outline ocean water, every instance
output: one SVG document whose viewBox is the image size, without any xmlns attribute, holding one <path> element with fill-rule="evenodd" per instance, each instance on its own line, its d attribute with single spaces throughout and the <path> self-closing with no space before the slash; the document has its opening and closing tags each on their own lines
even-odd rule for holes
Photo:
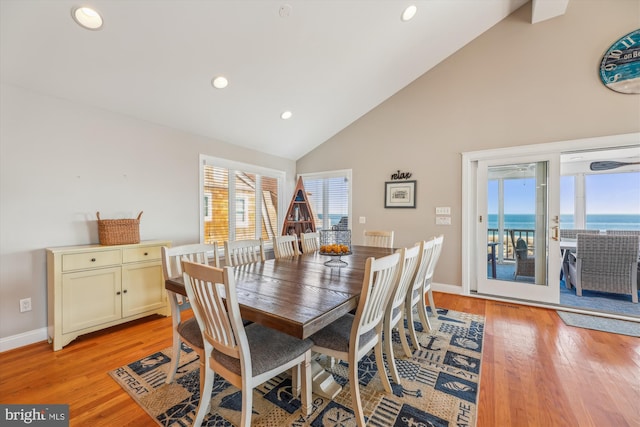
<svg viewBox="0 0 640 427">
<path fill-rule="evenodd" d="M 611 230 L 640 230 L 640 214 L 594 214 L 592 215 L 587 215 L 587 220 L 586 229 Z M 531 214 L 507 214 L 505 217 L 505 229 L 534 230 L 535 226 L 535 215 Z M 576 228 L 574 226 L 573 215 L 561 215 L 560 222 L 560 227 L 566 229 Z M 488 214 L 489 228 L 498 228 L 498 214 Z"/>
</svg>

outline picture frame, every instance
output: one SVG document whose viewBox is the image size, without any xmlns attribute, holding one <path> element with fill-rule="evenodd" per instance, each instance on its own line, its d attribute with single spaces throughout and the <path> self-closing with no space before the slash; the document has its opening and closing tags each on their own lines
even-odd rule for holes
<svg viewBox="0 0 640 427">
<path fill-rule="evenodd" d="M 412 181 L 391 181 L 385 182 L 385 208 L 416 208 L 416 180 Z"/>
</svg>

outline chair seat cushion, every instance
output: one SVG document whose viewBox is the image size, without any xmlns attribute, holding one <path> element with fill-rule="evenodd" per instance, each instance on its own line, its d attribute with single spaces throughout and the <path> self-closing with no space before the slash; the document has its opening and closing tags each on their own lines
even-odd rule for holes
<svg viewBox="0 0 640 427">
<path fill-rule="evenodd" d="M 355 316 L 351 314 L 347 314 L 333 322 L 314 334 L 310 338 L 315 346 L 341 352 L 348 353 L 350 336 Z M 359 347 L 362 348 L 376 338 L 376 330 L 372 329 L 361 336 L 359 344 Z"/>
<path fill-rule="evenodd" d="M 204 346 L 203 339 L 199 326 L 195 317 L 193 317 L 184 321 L 183 321 L 178 325 L 177 330 L 180 335 L 193 349 L 194 346 L 196 350 L 203 350 Z"/>
<path fill-rule="evenodd" d="M 303 354 L 312 347 L 313 343 L 308 339 L 302 340 L 281 332 L 255 323 L 253 323 L 245 328 L 250 350 L 252 367 L 252 376 L 256 376 L 282 365 L 291 360 Z M 241 370 L 240 360 L 224 354 L 214 349 L 213 354 L 214 359 L 226 368 L 240 376 Z"/>
</svg>

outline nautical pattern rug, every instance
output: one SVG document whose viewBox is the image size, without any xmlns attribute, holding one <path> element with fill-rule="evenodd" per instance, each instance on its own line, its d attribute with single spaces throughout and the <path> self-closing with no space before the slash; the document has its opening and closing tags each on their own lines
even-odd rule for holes
<svg viewBox="0 0 640 427">
<path fill-rule="evenodd" d="M 393 394 L 386 394 L 381 383 L 373 351 L 359 362 L 359 385 L 367 426 L 475 426 L 484 330 L 484 317 L 438 308 L 438 317 L 430 316 L 432 331 L 423 331 L 420 322 L 415 323 L 421 348 L 415 349 L 411 358 L 407 358 L 401 348 L 398 332 L 393 332 L 394 352 L 402 384 L 392 383 Z M 178 371 L 172 384 L 164 384 L 171 357 L 171 348 L 160 351 L 109 372 L 112 377 L 160 426 L 191 426 L 199 400 L 199 370 L 198 357 L 189 347 L 183 346 Z M 336 362 L 332 368 L 326 359 L 321 356 L 317 359 L 343 387 L 342 391 L 332 400 L 313 393 L 313 412 L 305 418 L 300 409 L 300 401 L 291 395 L 291 378 L 287 373 L 277 376 L 254 389 L 252 426 L 315 426 L 319 427 L 356 425 L 352 410 L 351 395 L 346 362 Z M 239 424 L 241 411 L 241 392 L 217 375 L 211 400 L 211 411 L 204 419 L 203 426 L 235 426 Z"/>
</svg>

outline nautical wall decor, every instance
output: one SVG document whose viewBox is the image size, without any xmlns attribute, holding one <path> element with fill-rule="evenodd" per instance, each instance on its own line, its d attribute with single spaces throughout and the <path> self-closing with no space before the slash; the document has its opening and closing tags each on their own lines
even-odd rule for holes
<svg viewBox="0 0 640 427">
<path fill-rule="evenodd" d="M 416 180 L 412 181 L 391 181 L 385 182 L 385 208 L 416 208 Z"/>
<path fill-rule="evenodd" d="M 619 93 L 632 94 L 640 94 L 640 28 L 624 36 L 613 43 L 603 56 L 600 65 L 599 73 L 602 83 L 610 89 Z"/>
<path fill-rule="evenodd" d="M 392 174 L 390 178 L 392 180 L 408 180 L 412 175 L 412 173 L 410 172 L 401 172 L 399 169 L 397 172 Z"/>
</svg>

